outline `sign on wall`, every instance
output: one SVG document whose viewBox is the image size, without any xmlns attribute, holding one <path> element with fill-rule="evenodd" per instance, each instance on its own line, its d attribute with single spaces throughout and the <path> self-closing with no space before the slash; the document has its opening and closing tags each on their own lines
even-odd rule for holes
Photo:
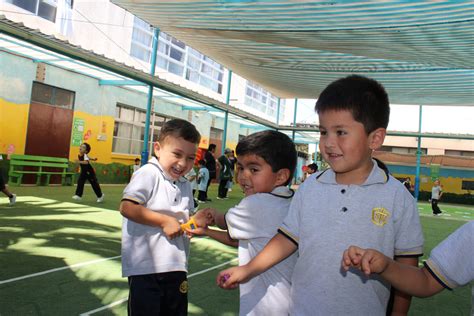
<svg viewBox="0 0 474 316">
<path fill-rule="evenodd" d="M 84 119 L 78 118 L 74 118 L 73 124 L 72 135 L 72 139 L 71 146 L 79 146 L 81 145 L 84 131 L 84 127 L 85 123 Z"/>
</svg>

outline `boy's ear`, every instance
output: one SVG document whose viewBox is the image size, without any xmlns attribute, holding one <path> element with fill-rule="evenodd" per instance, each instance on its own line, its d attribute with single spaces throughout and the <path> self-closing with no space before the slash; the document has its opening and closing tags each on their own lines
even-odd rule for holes
<svg viewBox="0 0 474 316">
<path fill-rule="evenodd" d="M 158 154 L 160 150 L 160 148 L 161 148 L 159 143 L 157 140 L 153 145 L 153 147 L 154 153 L 156 157 L 159 157 Z"/>
<path fill-rule="evenodd" d="M 376 130 L 372 131 L 369 135 L 369 145 L 370 149 L 375 150 L 381 147 L 384 141 L 386 134 L 386 129 L 384 128 L 377 128 Z"/>
<path fill-rule="evenodd" d="M 290 176 L 290 170 L 285 168 L 277 171 L 276 187 L 277 186 L 281 186 L 285 184 L 288 180 Z"/>
</svg>

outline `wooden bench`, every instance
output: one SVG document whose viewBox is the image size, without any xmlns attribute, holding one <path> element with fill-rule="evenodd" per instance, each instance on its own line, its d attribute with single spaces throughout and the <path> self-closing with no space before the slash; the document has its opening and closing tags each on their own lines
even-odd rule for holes
<svg viewBox="0 0 474 316">
<path fill-rule="evenodd" d="M 9 183 L 15 185 L 21 185 L 23 176 L 29 174 L 36 175 L 36 185 L 41 185 L 41 180 L 44 175 L 45 177 L 44 185 L 49 185 L 51 176 L 53 175 L 57 175 L 61 176 L 61 185 L 72 185 L 73 183 L 74 172 L 69 172 L 69 162 L 67 158 L 40 156 L 12 154 L 10 157 L 9 178 Z"/>
</svg>

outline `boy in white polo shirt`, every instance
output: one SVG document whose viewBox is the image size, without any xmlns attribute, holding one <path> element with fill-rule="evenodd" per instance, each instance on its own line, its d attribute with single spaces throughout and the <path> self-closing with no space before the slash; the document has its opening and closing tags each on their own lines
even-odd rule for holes
<svg viewBox="0 0 474 316">
<path fill-rule="evenodd" d="M 192 168 L 201 135 L 191 123 L 176 118 L 163 124 L 158 141 L 154 145 L 154 156 L 149 162 L 134 173 L 129 184 L 125 189 L 119 211 L 124 216 L 122 230 L 122 275 L 128 278 L 129 288 L 128 315 L 187 315 L 187 259 L 189 251 L 189 240 L 183 234 L 180 224 L 188 222 L 189 212 L 195 208 L 190 184 L 183 176 Z M 198 225 L 205 226 L 205 219 L 195 218 Z"/>
<path fill-rule="evenodd" d="M 377 277 L 368 277 L 355 268 L 345 272 L 340 268 L 341 253 L 352 244 L 356 243 L 362 246 L 376 249 L 398 261 L 416 266 L 422 252 L 423 238 L 415 200 L 400 182 L 388 174 L 384 165 L 372 159 L 372 152 L 382 145 L 389 119 L 389 100 L 384 88 L 374 80 L 359 76 L 351 76 L 337 80 L 326 87 L 317 100 L 315 109 L 319 116 L 320 132 L 320 151 L 331 168 L 310 176 L 298 189 L 291 203 L 289 214 L 280 227 L 279 232 L 255 258 L 246 265 L 222 271 L 218 276 L 217 283 L 224 288 L 233 288 L 268 269 L 297 250 L 299 254 L 292 278 L 290 315 L 386 315 L 391 286 Z M 389 313 L 407 313 L 411 298 L 401 293 L 395 293 L 393 310 L 388 309 Z"/>
<path fill-rule="evenodd" d="M 208 209 L 201 211 L 203 213 L 210 212 L 214 219 L 215 224 L 224 231 L 213 230 L 208 228 L 189 231 L 193 233 L 208 236 L 226 244 L 238 247 L 239 265 L 243 265 L 247 263 L 261 251 L 270 239 L 276 234 L 279 227 L 288 213 L 289 207 L 293 193 L 287 186 L 291 180 L 296 166 L 297 156 L 295 146 L 288 136 L 280 132 L 268 130 L 252 134 L 240 140 L 236 148 L 238 175 L 238 182 L 244 192 L 245 196 L 238 205 L 228 210 L 225 215 Z M 290 279 L 296 260 L 296 253 L 288 258 L 254 279 L 240 286 L 240 315 L 249 315 L 260 316 L 264 315 L 281 316 L 289 315 Z"/>
</svg>

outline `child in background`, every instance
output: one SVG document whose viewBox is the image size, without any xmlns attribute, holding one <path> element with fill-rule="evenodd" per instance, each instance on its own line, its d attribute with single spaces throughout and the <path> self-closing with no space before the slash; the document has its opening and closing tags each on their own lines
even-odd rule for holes
<svg viewBox="0 0 474 316">
<path fill-rule="evenodd" d="M 16 195 L 10 192 L 6 187 L 6 185 L 3 176 L 3 171 L 4 170 L 0 169 L 0 191 L 4 193 L 9 199 L 9 205 L 12 206 L 16 203 Z M 0 155 L 0 160 L 3 160 L 3 158 L 1 154 Z"/>
<path fill-rule="evenodd" d="M 202 159 L 198 162 L 199 167 L 198 176 L 197 175 L 198 189 L 198 203 L 206 203 L 206 201 L 208 201 L 207 195 L 208 183 L 210 178 L 210 174 L 209 171 L 206 166 L 206 161 Z"/>
<path fill-rule="evenodd" d="M 344 270 L 348 271 L 350 267 L 355 267 L 363 271 L 367 277 L 372 278 L 371 274 L 375 273 L 379 274 L 396 288 L 411 295 L 422 297 L 428 297 L 440 292 L 445 288 L 450 290 L 457 287 L 465 285 L 474 280 L 474 220 L 463 225 L 432 250 L 430 258 L 424 262 L 424 268 L 419 268 L 401 264 L 395 261 L 376 250 L 372 249 L 364 249 L 354 246 L 349 247 L 343 254 L 342 266 Z M 474 290 L 472 293 L 472 306 L 471 315 L 474 315 Z"/>
<path fill-rule="evenodd" d="M 134 173 L 140 168 L 140 164 L 141 160 L 139 158 L 135 158 L 134 164 L 133 167 L 133 173 Z"/>
<path fill-rule="evenodd" d="M 235 246 L 238 242 L 239 265 L 245 265 L 262 250 L 270 239 L 274 236 L 287 214 L 293 193 L 287 186 L 291 180 L 296 166 L 297 154 L 294 144 L 288 136 L 280 132 L 268 130 L 252 134 L 240 140 L 236 148 L 238 175 L 238 182 L 244 192 L 245 196 L 238 205 L 228 210 L 226 215 L 207 209 L 197 213 L 210 212 L 215 223 L 218 227 L 224 230 L 200 229 L 189 231 L 195 234 L 208 236 L 225 244 Z M 240 285 L 240 315 L 267 315 L 286 316 L 289 312 L 290 282 L 291 276 L 296 260 L 296 253 L 274 267 L 250 281 Z"/>
<path fill-rule="evenodd" d="M 245 266 L 230 268 L 218 274 L 217 281 L 222 288 L 234 288 L 240 283 L 244 283 L 263 272 L 298 250 L 299 254 L 292 278 L 290 315 L 345 315 L 349 312 L 354 315 L 386 315 L 391 287 L 377 278 L 368 278 L 359 271 L 341 273 L 341 253 L 354 242 L 378 250 L 398 261 L 417 266 L 418 258 L 422 253 L 423 237 L 415 200 L 400 182 L 391 176 L 384 165 L 372 158 L 372 152 L 383 145 L 389 118 L 389 100 L 384 88 L 374 80 L 360 76 L 353 75 L 334 82 L 324 89 L 317 101 L 315 109 L 319 116 L 320 140 L 320 152 L 331 167 L 305 181 L 298 189 L 291 203 L 289 214 L 280 227 L 279 232 L 256 257 Z M 410 297 L 397 291 L 395 295 L 393 310 L 388 309 L 388 313 L 408 313 Z"/>
<path fill-rule="evenodd" d="M 75 161 L 80 164 L 80 174 L 77 185 L 75 194 L 72 198 L 79 201 L 82 200 L 83 191 L 86 180 L 88 180 L 92 187 L 97 197 L 97 203 L 102 203 L 104 199 L 104 195 L 102 192 L 94 169 L 90 163 L 90 161 L 97 161 L 97 158 L 93 158 L 88 155 L 91 150 L 91 146 L 87 143 L 82 143 L 79 148 L 78 160 Z"/>
<path fill-rule="evenodd" d="M 191 216 L 196 211 L 198 207 L 198 203 L 194 196 L 197 189 L 198 184 L 197 183 L 197 175 L 195 169 L 194 171 L 194 167 L 193 166 L 185 176 L 185 178 L 189 181 L 191 185 L 192 193 L 194 204 L 194 208 L 191 213 Z"/>
<path fill-rule="evenodd" d="M 188 290 L 187 273 L 189 246 L 189 239 L 184 236 L 180 225 L 189 221 L 189 212 L 194 209 L 191 187 L 184 175 L 192 168 L 200 138 L 200 134 L 190 122 L 174 118 L 163 125 L 158 140 L 154 145 L 153 158 L 136 172 L 125 189 L 120 207 L 120 211 L 123 216 L 122 237 L 122 275 L 128 278 L 129 288 L 128 315 L 187 315 L 187 294 Z M 195 222 L 200 226 L 206 226 L 206 220 L 196 217 Z"/>
<path fill-rule="evenodd" d="M 433 215 L 437 216 L 441 214 L 442 212 L 439 207 L 438 204 L 439 200 L 440 200 L 442 195 L 443 195 L 442 187 L 441 187 L 439 179 L 436 179 L 432 188 L 431 197 L 431 203 Z"/>
</svg>

